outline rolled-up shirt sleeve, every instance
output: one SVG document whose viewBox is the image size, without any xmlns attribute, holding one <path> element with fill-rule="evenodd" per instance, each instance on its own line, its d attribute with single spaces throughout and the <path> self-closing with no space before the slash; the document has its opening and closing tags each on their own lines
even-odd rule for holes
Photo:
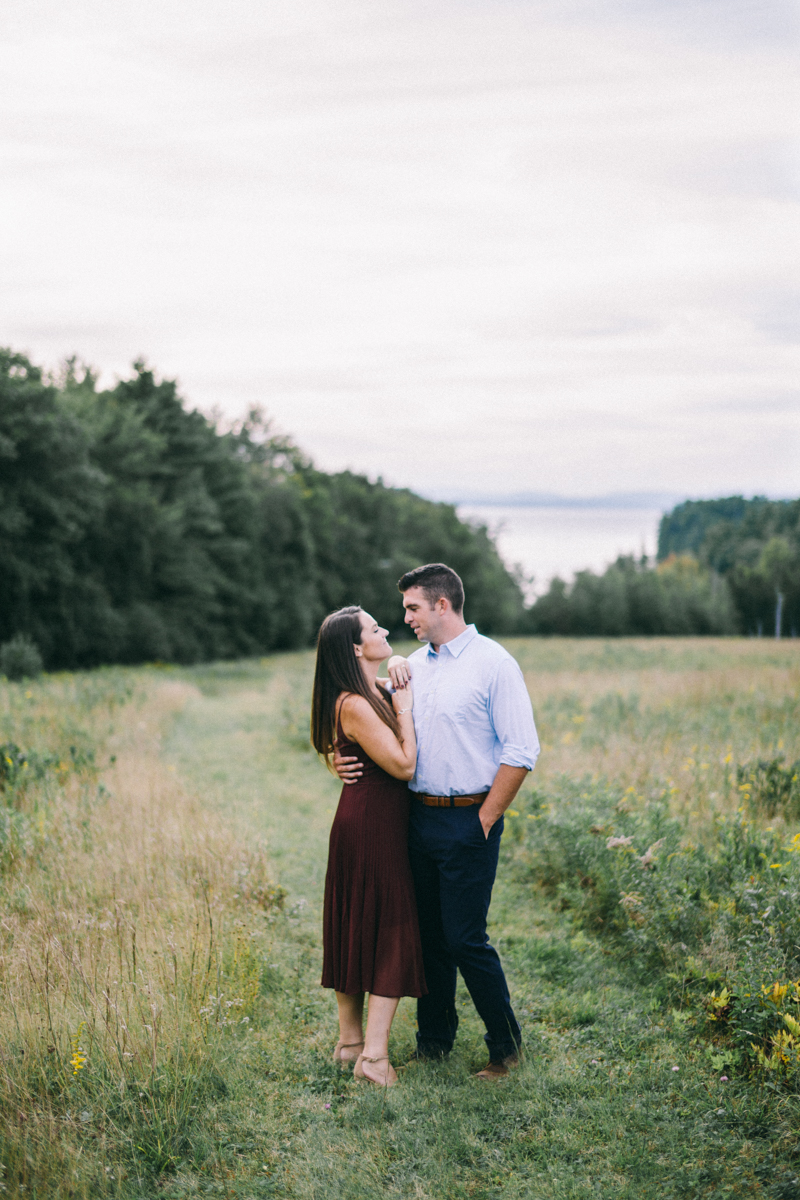
<svg viewBox="0 0 800 1200">
<path fill-rule="evenodd" d="M 501 747 L 500 764 L 533 770 L 540 751 L 540 746 L 534 721 L 531 702 L 520 667 L 513 658 L 507 658 L 500 663 L 489 690 L 489 716 Z"/>
</svg>

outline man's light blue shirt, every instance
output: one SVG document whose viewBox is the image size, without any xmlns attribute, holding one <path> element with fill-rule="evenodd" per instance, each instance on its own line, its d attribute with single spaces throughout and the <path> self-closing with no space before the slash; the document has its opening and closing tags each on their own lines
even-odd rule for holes
<svg viewBox="0 0 800 1200">
<path fill-rule="evenodd" d="M 430 644 L 409 655 L 414 699 L 413 713 L 417 743 L 417 768 L 410 786 L 413 791 L 434 795 L 465 795 L 489 791 L 500 764 L 533 769 L 540 750 L 529 697 L 519 665 L 509 653 L 496 642 L 479 634 L 473 624 L 456 638 L 440 646 L 437 653 Z"/>
</svg>

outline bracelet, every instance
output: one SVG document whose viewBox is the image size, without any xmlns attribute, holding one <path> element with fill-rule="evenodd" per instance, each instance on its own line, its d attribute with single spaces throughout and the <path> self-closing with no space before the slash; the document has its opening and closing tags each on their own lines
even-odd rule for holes
<svg viewBox="0 0 800 1200">
<path fill-rule="evenodd" d="M 408 708 L 404 708 L 404 709 L 397 710 L 396 715 L 402 715 L 406 713 L 411 711 L 412 710 Z"/>
</svg>

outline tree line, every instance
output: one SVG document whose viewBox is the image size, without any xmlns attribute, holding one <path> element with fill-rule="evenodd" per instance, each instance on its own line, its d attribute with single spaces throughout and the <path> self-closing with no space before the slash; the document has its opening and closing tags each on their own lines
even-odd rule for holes
<svg viewBox="0 0 800 1200">
<path fill-rule="evenodd" d="M 772 632 L 777 613 L 780 632 L 795 632 L 800 623 L 800 501 L 730 500 L 687 502 L 663 518 L 657 563 L 623 556 L 601 574 L 583 570 L 570 585 L 558 579 L 526 609 L 518 576 L 506 568 L 486 528 L 459 520 L 455 508 L 350 472 L 320 472 L 287 435 L 278 434 L 258 408 L 227 429 L 184 404 L 174 381 L 159 379 L 144 362 L 135 363 L 130 377 L 102 391 L 93 372 L 70 361 L 54 379 L 20 353 L 0 349 L 0 648 L 21 636 L 34 642 L 49 669 L 159 660 L 185 662 L 250 655 L 309 645 L 327 611 L 357 601 L 392 631 L 402 626 L 396 581 L 404 571 L 424 561 L 446 561 L 462 575 L 468 596 L 468 617 L 491 634 L 707 634 Z"/>
<path fill-rule="evenodd" d="M 507 570 L 486 530 L 460 522 L 454 508 L 349 472 L 320 472 L 288 437 L 277 434 L 257 408 L 225 431 L 200 412 L 186 410 L 174 382 L 160 379 L 141 361 L 113 388 L 99 391 L 94 374 L 70 361 L 55 381 L 23 355 L 4 349 L 0 361 L 0 645 L 22 634 L 34 641 L 49 669 L 159 660 L 185 662 L 241 656 L 308 645 L 326 612 L 357 601 L 391 630 L 402 623 L 397 578 L 421 561 L 447 561 L 461 574 L 470 597 L 470 615 L 484 630 L 502 634 L 516 630 L 524 607 L 519 583 Z"/>
<path fill-rule="evenodd" d="M 530 633 L 571 635 L 668 634 L 720 635 L 725 634 L 796 636 L 800 627 L 800 500 L 770 501 L 763 497 L 748 499 L 738 496 L 720 499 L 684 502 L 661 518 L 656 561 L 622 555 L 601 574 L 579 571 L 571 585 L 557 578 L 522 617 L 521 628 Z"/>
<path fill-rule="evenodd" d="M 797 635 L 800 625 L 800 500 L 772 501 L 760 496 L 749 500 L 738 496 L 717 500 L 685 502 L 663 518 L 660 526 L 658 552 L 660 560 L 676 554 L 692 554 L 709 570 L 724 578 L 729 588 L 740 630 L 749 634 Z"/>
</svg>

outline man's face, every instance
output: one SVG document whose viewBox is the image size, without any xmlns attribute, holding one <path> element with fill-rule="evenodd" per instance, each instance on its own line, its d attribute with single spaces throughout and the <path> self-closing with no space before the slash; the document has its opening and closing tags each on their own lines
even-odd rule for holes
<svg viewBox="0 0 800 1200">
<path fill-rule="evenodd" d="M 420 586 L 409 588 L 403 595 L 403 604 L 405 611 L 405 622 L 412 630 L 420 641 L 438 644 L 437 638 L 438 628 L 440 621 L 440 602 L 432 606 Z"/>
</svg>

